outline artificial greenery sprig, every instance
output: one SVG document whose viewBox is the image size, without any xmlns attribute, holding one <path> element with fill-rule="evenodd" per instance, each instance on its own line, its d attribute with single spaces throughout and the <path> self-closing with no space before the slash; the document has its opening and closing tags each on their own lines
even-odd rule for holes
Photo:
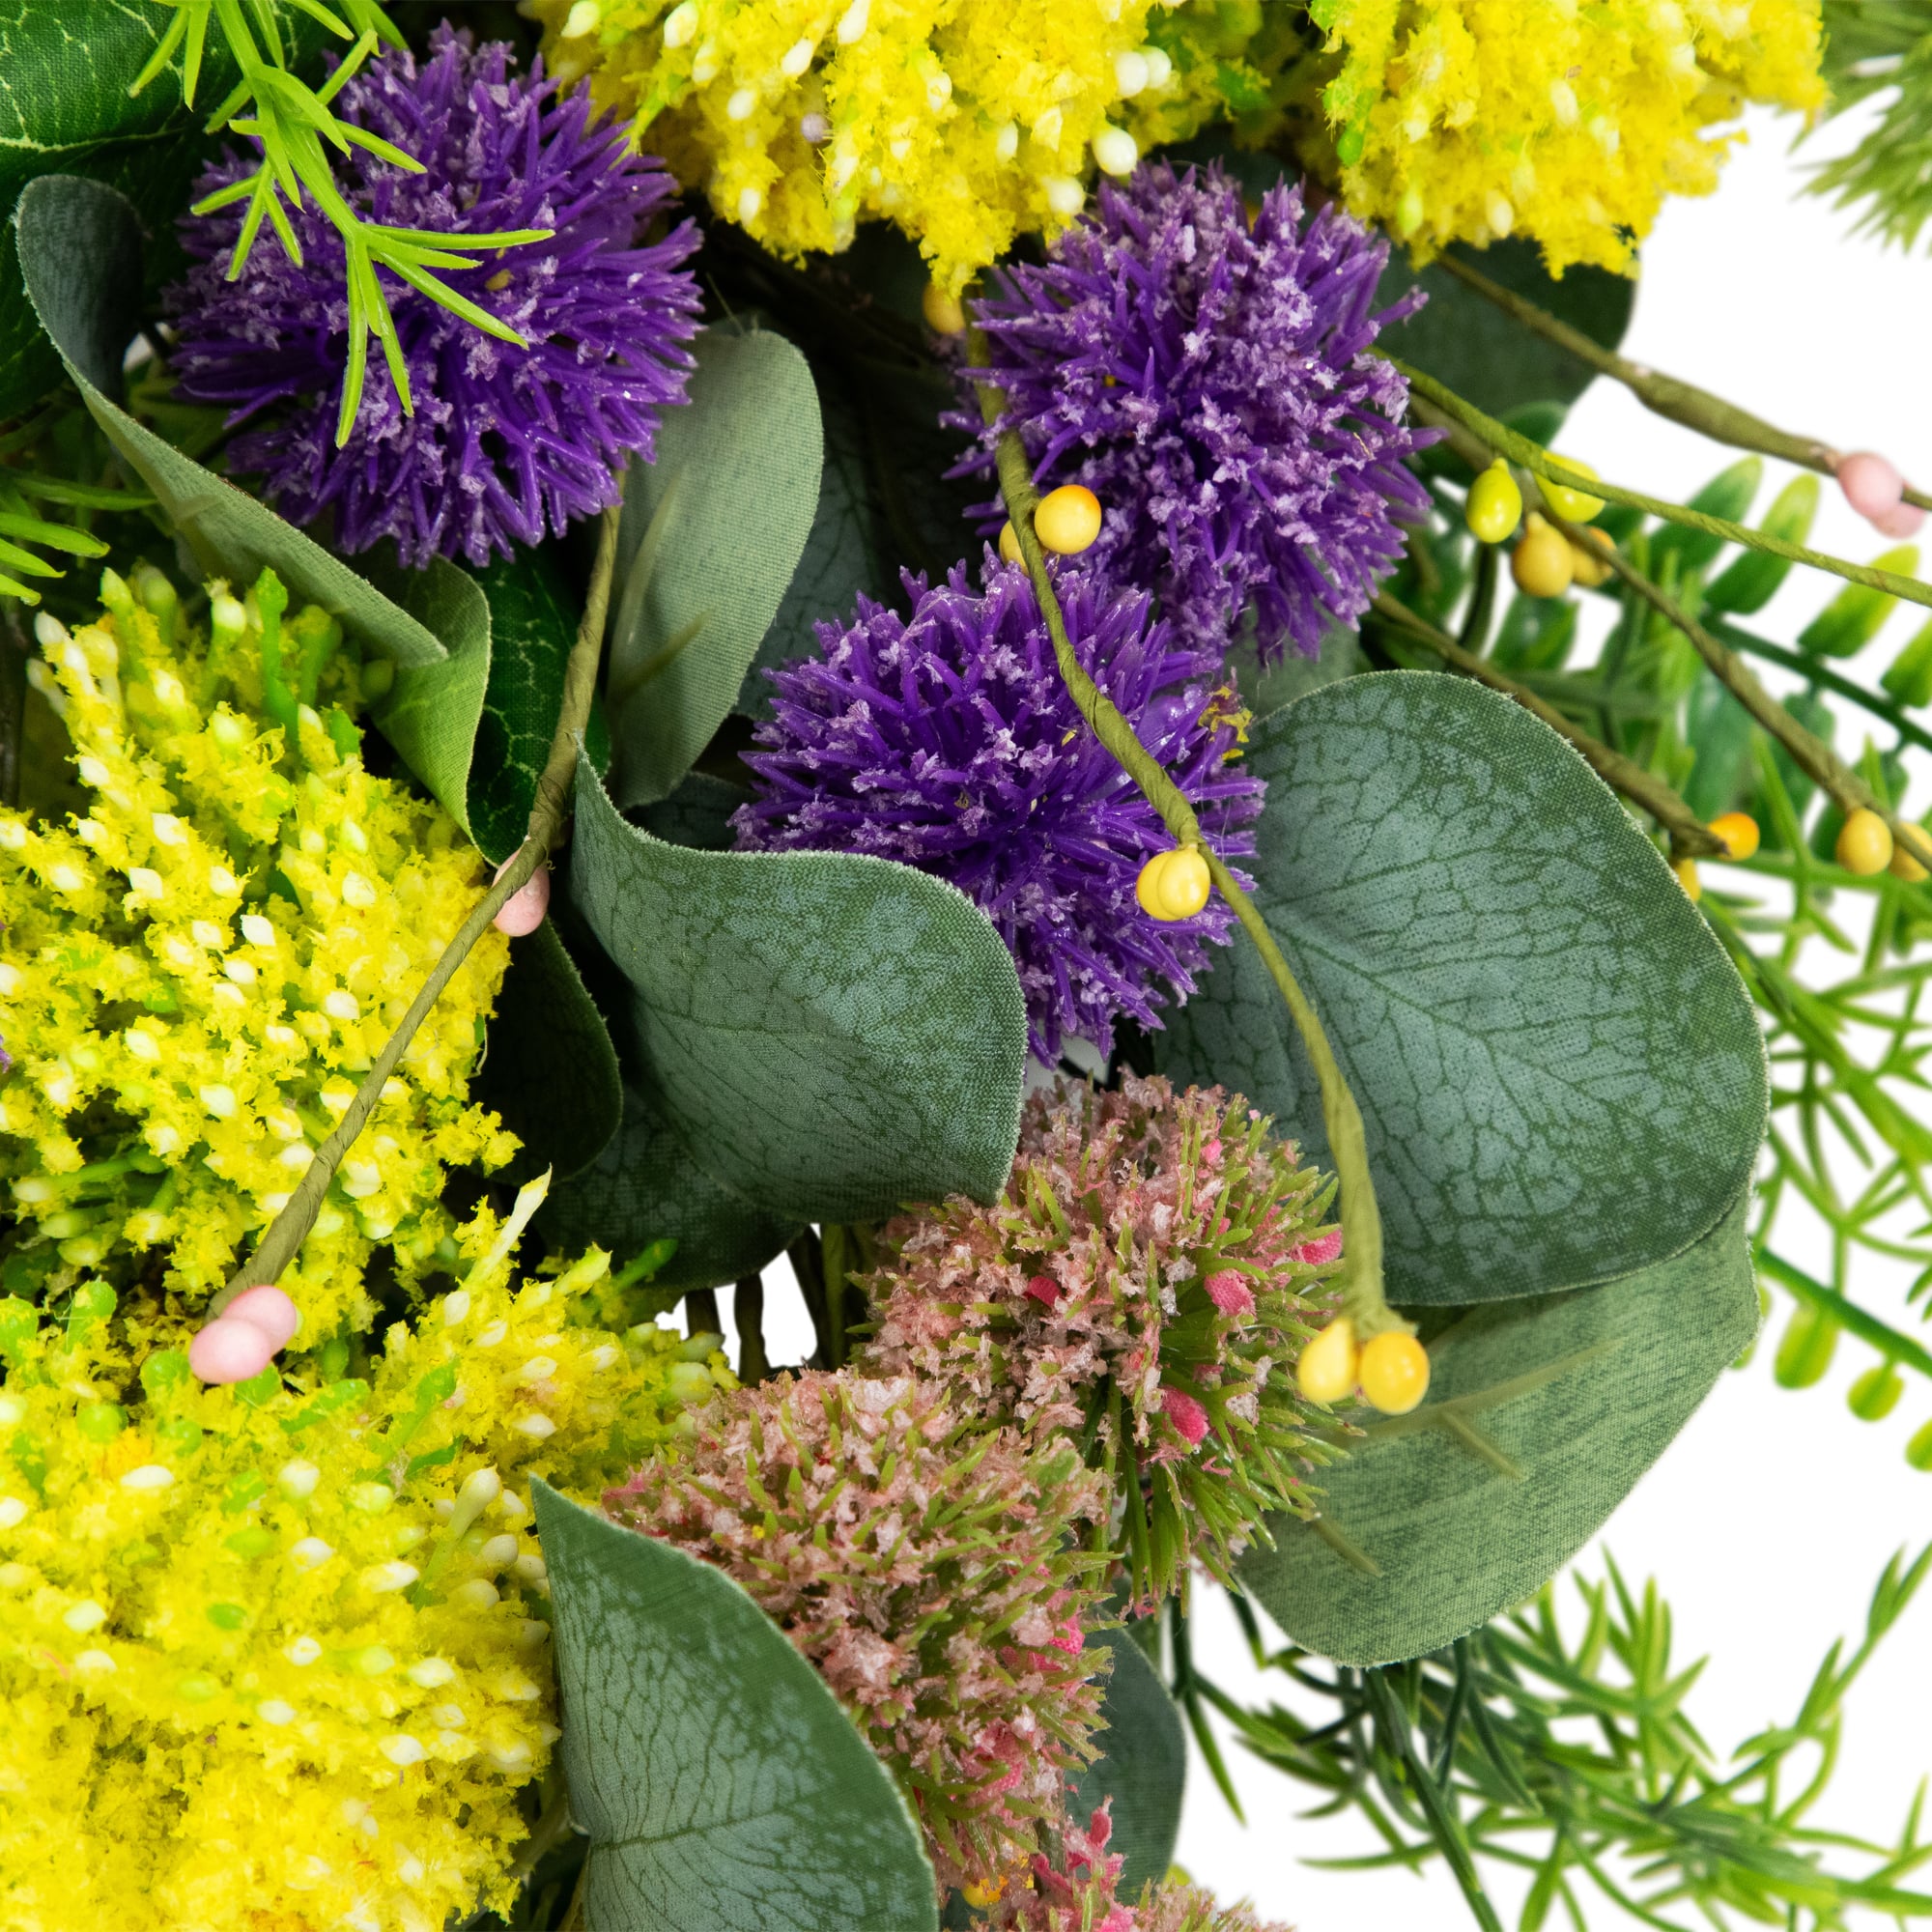
<svg viewBox="0 0 1932 1932">
<path fill-rule="evenodd" d="M 617 539 L 618 511 L 604 513 L 598 549 L 578 636 L 567 663 L 559 713 L 546 763 L 539 777 L 524 840 L 465 919 L 374 1062 L 360 1086 L 258 1245 L 210 1305 L 214 1316 L 251 1286 L 273 1285 L 295 1257 L 315 1221 L 336 1171 L 383 1097 L 384 1089 L 413 1036 L 472 948 L 506 904 L 537 874 L 562 836 L 600 663 Z"/>
<path fill-rule="evenodd" d="M 364 391 L 369 337 L 376 336 L 404 413 L 414 412 L 407 366 L 379 270 L 384 270 L 482 331 L 520 348 L 528 346 L 526 337 L 454 289 L 434 270 L 476 270 L 491 252 L 549 239 L 554 230 L 533 228 L 454 236 L 366 221 L 340 194 L 324 144 L 346 156 L 354 144 L 409 172 L 422 173 L 421 163 L 380 136 L 335 116 L 329 103 L 381 43 L 403 47 L 403 38 L 374 0 L 343 0 L 355 28 L 316 0 L 294 0 L 308 14 L 353 44 L 327 81 L 314 90 L 291 71 L 270 0 L 154 0 L 175 10 L 167 32 L 129 92 L 137 93 L 166 68 L 178 48 L 183 52 L 184 99 L 191 105 L 212 16 L 219 26 L 242 77 L 210 118 L 209 132 L 230 130 L 259 139 L 263 156 L 256 170 L 196 203 L 191 212 L 203 215 L 244 201 L 248 204 L 229 265 L 229 279 L 239 279 L 265 222 L 272 227 L 290 260 L 299 265 L 303 254 L 286 211 L 311 201 L 343 241 L 349 328 L 346 374 L 335 432 L 338 445 L 347 441 Z"/>
<path fill-rule="evenodd" d="M 1315 1816 L 1357 1808 L 1384 1842 L 1380 1853 L 1318 1861 L 1336 1868 L 1420 1867 L 1438 1855 L 1452 1864 L 1478 1925 L 1500 1924 L 1479 1868 L 1488 1861 L 1532 1875 L 1520 1924 L 1534 1932 L 1557 1904 L 1581 1932 L 1589 1888 L 1656 1932 L 1770 1922 L 1807 1932 L 1844 1932 L 1855 1908 L 1908 1920 L 1932 1917 L 1932 1897 L 1902 1883 L 1932 1857 L 1914 1802 L 1896 1843 L 1886 1846 L 1810 1823 L 1839 1748 L 1845 1696 L 1932 1570 L 1932 1547 L 1908 1565 L 1894 1555 L 1874 1589 L 1862 1639 L 1849 1657 L 1834 1643 L 1819 1666 L 1793 1719 L 1745 1740 L 1726 1764 L 1718 1760 L 1683 1708 L 1702 1665 L 1673 1666 L 1670 1611 L 1653 1583 L 1634 1595 L 1611 1561 L 1605 1582 L 1576 1577 L 1586 1619 L 1575 1640 L 1565 1636 L 1551 1584 L 1529 1606 L 1411 1664 L 1362 1670 L 1335 1666 L 1293 1648 L 1270 1648 L 1245 1600 L 1232 1599 L 1258 1663 L 1329 1708 L 1315 1722 L 1279 1704 L 1250 1710 L 1205 1677 L 1185 1652 L 1181 1613 L 1173 1608 L 1177 1695 L 1212 1705 L 1262 1761 L 1330 1796 Z M 1858 1875 L 1828 1865 L 1848 1854 L 1872 1861 Z"/>
</svg>

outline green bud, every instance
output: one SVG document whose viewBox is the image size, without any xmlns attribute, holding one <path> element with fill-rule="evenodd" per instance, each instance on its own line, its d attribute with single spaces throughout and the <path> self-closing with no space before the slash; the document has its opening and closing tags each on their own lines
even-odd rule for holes
<svg viewBox="0 0 1932 1932">
<path fill-rule="evenodd" d="M 1888 1416 L 1903 1394 L 1904 1381 L 1890 1362 L 1883 1362 L 1869 1369 L 1859 1377 L 1848 1393 L 1848 1405 L 1854 1414 L 1862 1420 L 1878 1422 Z"/>
<path fill-rule="evenodd" d="M 179 1680 L 176 1692 L 185 1701 L 192 1703 L 208 1703 L 220 1695 L 221 1687 L 217 1680 L 204 1673 L 191 1673 Z"/>
<path fill-rule="evenodd" d="M 186 1417 L 175 1417 L 162 1424 L 156 1432 L 158 1441 L 166 1447 L 176 1459 L 185 1458 L 198 1450 L 204 1437 L 204 1432 L 198 1424 Z"/>
<path fill-rule="evenodd" d="M 242 1630 L 246 1625 L 248 1613 L 243 1606 L 230 1603 L 217 1603 L 207 1605 L 205 1613 L 210 1623 L 219 1630 L 232 1633 Z"/>
<path fill-rule="evenodd" d="M 255 1561 L 273 1552 L 277 1547 L 277 1538 L 273 1532 L 260 1525 L 252 1525 L 224 1538 L 224 1547 L 244 1560 Z"/>
<path fill-rule="evenodd" d="M 228 1514 L 240 1514 L 268 1492 L 269 1483 L 258 1471 L 250 1470 L 236 1478 L 230 1485 L 222 1500 L 221 1509 Z"/>
<path fill-rule="evenodd" d="M 1779 1345 L 1775 1361 L 1775 1377 L 1779 1385 L 1792 1389 L 1811 1386 L 1818 1382 L 1830 1369 L 1839 1330 L 1837 1323 L 1829 1313 L 1804 1304 L 1796 1308 Z"/>
<path fill-rule="evenodd" d="M 96 1444 L 103 1444 L 114 1440 L 128 1426 L 128 1413 L 120 1405 L 106 1402 L 87 1402 L 78 1406 L 75 1416 L 76 1428 L 84 1438 Z"/>
<path fill-rule="evenodd" d="M 324 1343 L 318 1352 L 317 1361 L 318 1374 L 326 1384 L 339 1381 L 346 1373 L 350 1358 L 350 1343 L 339 1335 Z"/>
<path fill-rule="evenodd" d="M 179 1349 L 156 1351 L 142 1364 L 139 1374 L 142 1386 L 152 1399 L 161 1399 L 168 1391 L 185 1386 L 192 1378 L 186 1352 Z"/>
<path fill-rule="evenodd" d="M 673 1396 L 684 1404 L 694 1406 L 706 1402 L 714 1391 L 709 1370 L 701 1363 L 680 1361 L 670 1367 L 667 1375 L 667 1385 Z"/>
</svg>

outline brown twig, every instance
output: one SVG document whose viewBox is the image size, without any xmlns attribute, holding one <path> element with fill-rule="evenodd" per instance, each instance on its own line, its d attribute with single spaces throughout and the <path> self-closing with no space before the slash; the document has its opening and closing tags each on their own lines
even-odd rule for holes
<svg viewBox="0 0 1932 1932">
<path fill-rule="evenodd" d="M 252 1254 L 210 1305 L 215 1315 L 248 1286 L 274 1283 L 294 1259 L 314 1223 L 335 1173 L 381 1098 L 384 1088 L 419 1027 L 498 911 L 536 874 L 559 840 L 566 822 L 580 739 L 587 723 L 601 651 L 616 546 L 617 512 L 607 510 L 585 610 L 566 669 L 558 720 L 547 760 L 538 781 L 525 839 L 500 876 L 476 901 L 378 1056 L 335 1128 L 325 1141 L 290 1197 Z"/>
<path fill-rule="evenodd" d="M 1669 785 L 1628 756 L 1589 735 L 1540 696 L 1512 679 L 1489 662 L 1466 651 L 1443 632 L 1384 591 L 1374 599 L 1375 611 L 1460 671 L 1519 703 L 1563 736 L 1606 783 L 1643 810 L 1670 834 L 1672 857 L 1721 855 L 1727 850 L 1722 840 L 1703 824 Z"/>
</svg>

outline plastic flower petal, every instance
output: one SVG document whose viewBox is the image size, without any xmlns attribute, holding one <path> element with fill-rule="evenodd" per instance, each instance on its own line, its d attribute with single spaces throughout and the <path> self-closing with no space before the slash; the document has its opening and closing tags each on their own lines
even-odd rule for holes
<svg viewBox="0 0 1932 1932">
<path fill-rule="evenodd" d="M 973 312 L 990 346 L 990 368 L 968 373 L 1004 390 L 1008 407 L 995 428 L 981 429 L 977 402 L 956 421 L 980 435 L 985 447 L 970 466 L 989 472 L 998 431 L 1017 429 L 1042 489 L 1080 483 L 1099 497 L 1104 524 L 1092 554 L 1117 582 L 1156 589 L 1160 610 L 1191 647 L 1225 650 L 1251 609 L 1256 641 L 1265 660 L 1287 643 L 1312 656 L 1328 626 L 1352 626 L 1404 550 L 1401 523 L 1422 517 L 1428 497 L 1404 461 L 1431 438 L 1403 427 L 1407 386 L 1386 361 L 1368 353 L 1381 327 L 1408 312 L 1406 303 L 1377 313 L 1373 299 L 1388 250 L 1341 211 L 1326 207 L 1305 222 L 1299 186 L 1270 189 L 1250 224 L 1238 188 L 1215 168 L 1178 176 L 1165 163 L 1144 165 L 1125 185 L 1103 185 L 1095 211 L 1062 237 L 1045 266 L 1002 268 Z"/>
<path fill-rule="evenodd" d="M 183 240 L 198 265 L 170 295 L 179 342 L 172 361 L 185 393 L 253 424 L 228 450 L 234 469 L 261 472 L 280 511 L 300 524 L 332 513 L 337 544 L 355 553 L 393 536 L 406 564 L 420 565 L 438 552 L 481 564 L 615 502 L 626 459 L 650 454 L 661 409 L 681 399 L 699 298 L 680 264 L 697 243 L 690 224 L 639 245 L 674 190 L 660 167 L 630 150 L 621 129 L 594 119 L 586 92 L 562 93 L 538 71 L 520 79 L 502 44 L 481 45 L 443 27 L 421 64 L 406 51 L 385 52 L 347 83 L 333 104 L 338 116 L 422 161 L 425 172 L 411 174 L 358 146 L 333 163 L 345 196 L 366 221 L 451 236 L 552 228 L 553 239 L 507 249 L 478 269 L 440 271 L 455 291 L 526 338 L 526 348 L 492 337 L 416 289 L 388 288 L 414 409 L 406 416 L 392 384 L 372 373 L 346 446 L 335 446 L 349 327 L 343 244 L 335 228 L 313 207 L 293 215 L 301 264 L 265 237 L 236 282 L 226 272 L 244 211 L 240 204 L 184 221 Z M 240 179 L 256 164 L 230 156 L 201 182 L 204 196 Z"/>
<path fill-rule="evenodd" d="M 1025 572 L 987 561 L 984 593 L 971 591 L 962 568 L 936 589 L 908 575 L 911 619 L 861 597 L 855 623 L 819 625 L 821 655 L 771 673 L 779 696 L 749 758 L 759 795 L 733 817 L 741 847 L 853 851 L 908 863 L 951 882 L 984 910 L 1015 956 L 1036 1052 L 1050 1063 L 1068 1033 L 1109 1049 L 1117 1016 L 1157 1027 L 1158 980 L 1185 998 L 1205 961 L 1204 942 L 1227 943 L 1233 915 L 1218 897 L 1192 919 L 1160 923 L 1142 910 L 1134 889 L 1143 863 L 1174 842 L 1155 812 L 1085 724 L 1061 680 L 1046 628 Z M 1145 595 L 1114 595 L 1092 570 L 1054 566 L 1074 652 L 1196 808 L 1207 835 L 1224 857 L 1249 853 L 1264 786 L 1231 759 L 1246 716 L 1220 678 L 1220 654 L 1178 645 L 1167 623 L 1151 623 Z"/>
<path fill-rule="evenodd" d="M 1087 1740 L 1099 1721 L 1098 1650 L 1081 1642 L 1080 1617 L 1096 1604 L 1095 1558 L 1080 1551 L 1081 1533 L 1105 1507 L 1101 1487 L 1068 1448 L 988 1429 L 936 1381 L 845 1374 L 785 1375 L 710 1405 L 676 1456 L 648 1462 L 605 1502 L 615 1519 L 717 1565 L 753 1596 L 822 1675 L 901 1785 L 927 1833 L 943 1884 L 991 1883 L 1033 1849 L 1037 1822 L 1061 1815 L 1063 1775 L 1094 1755 Z"/>
<path fill-rule="evenodd" d="M 959 1198 L 889 1224 L 882 1237 L 888 1260 L 867 1284 L 877 1325 L 860 1359 L 870 1372 L 944 1378 L 991 1418 L 1014 1423 L 1037 1437 L 1071 1431 L 1119 1471 L 1135 1600 L 1143 1604 L 1175 1588 L 1191 1558 L 1221 1574 L 1268 1511 L 1311 1512 L 1305 1471 L 1325 1458 L 1290 1373 L 1304 1342 L 1324 1324 L 1334 1299 L 1324 1261 L 1313 1262 L 1328 1188 L 1240 1097 L 1126 1075 L 1118 1093 L 1060 1086 L 1028 1101 L 1012 1172 L 1003 1196 L 989 1208 Z"/>
</svg>

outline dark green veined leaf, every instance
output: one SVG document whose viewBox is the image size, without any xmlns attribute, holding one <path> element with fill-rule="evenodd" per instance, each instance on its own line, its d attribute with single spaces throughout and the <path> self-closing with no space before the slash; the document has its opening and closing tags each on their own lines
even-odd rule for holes
<svg viewBox="0 0 1932 1932">
<path fill-rule="evenodd" d="M 127 92 L 157 45 L 170 20 L 166 8 L 148 4 L 49 4 L 49 0 L 0 0 L 0 419 L 24 412 L 62 379 L 61 361 L 28 300 L 11 217 L 22 188 L 37 176 L 60 174 L 103 182 L 126 196 L 154 242 L 144 269 L 115 291 L 117 302 L 134 309 L 186 266 L 174 235 L 174 219 L 187 206 L 194 178 L 214 145 L 202 131 L 209 112 L 234 85 L 238 71 L 219 32 L 211 32 L 194 108 L 184 105 L 178 71 L 159 75 L 136 98 Z M 281 0 L 275 9 L 293 60 L 302 57 L 332 38 L 312 18 Z"/>
<path fill-rule="evenodd" d="M 1124 1630 L 1112 1630 L 1094 1639 L 1107 1647 L 1114 1658 L 1102 1706 L 1107 1727 L 1096 1737 L 1104 1754 L 1071 1781 L 1067 1810 L 1082 1825 L 1104 1799 L 1112 1797 L 1113 1834 L 1108 1849 L 1126 1859 L 1116 1891 L 1123 1898 L 1136 1898 L 1146 1883 L 1162 1879 L 1172 1861 L 1180 1820 L 1186 1762 L 1186 1738 L 1179 1713 L 1142 1649 Z"/>
<path fill-rule="evenodd" d="M 562 1755 L 574 1816 L 591 1838 L 583 1900 L 587 1932 L 937 1932 L 935 1882 L 909 1807 L 823 1681 L 743 1590 L 723 1574 L 666 1543 L 621 1528 L 575 1505 L 539 1480 L 532 1484 L 537 1526 L 550 1577 L 563 1711 Z"/>
<path fill-rule="evenodd" d="M 736 702 L 747 672 L 798 567 L 818 499 L 823 445 L 811 375 L 798 350 L 778 334 L 711 328 L 699 336 L 687 406 L 665 412 L 653 464 L 634 463 L 627 483 L 608 682 L 613 749 L 613 795 L 627 806 L 652 802 L 670 794 Z"/>
<path fill-rule="evenodd" d="M 1026 1053 L 1023 1003 L 1009 954 L 983 915 L 952 888 L 898 865 L 845 854 L 706 852 L 666 844 L 623 821 L 592 770 L 580 764 L 571 898 L 630 987 L 626 1027 L 651 1100 L 697 1168 L 781 1223 L 878 1218 L 903 1202 L 963 1192 L 987 1200 L 1003 1185 L 1015 1143 Z"/>
<path fill-rule="evenodd" d="M 1293 1519 L 1273 1519 L 1276 1548 L 1252 1550 L 1240 1563 L 1241 1582 L 1296 1643 L 1349 1664 L 1388 1663 L 1437 1650 L 1531 1595 L 1585 1543 L 1666 1446 L 1754 1333 L 1759 1315 L 1744 1201 L 1686 1252 L 1605 1287 L 1470 1309 L 1433 1344 L 1429 1402 L 1410 1415 L 1371 1421 L 1369 1439 L 1321 1473 L 1323 1521 L 1347 1547 Z"/>
<path fill-rule="evenodd" d="M 1270 786 L 1255 861 L 1256 901 L 1321 1014 L 1361 1108 L 1386 1233 L 1390 1294 L 1398 1302 L 1459 1304 L 1589 1285 L 1667 1258 L 1700 1237 L 1746 1189 L 1766 1122 L 1766 1067 L 1753 1011 L 1734 970 L 1659 856 L 1598 779 L 1547 725 L 1485 688 L 1426 673 L 1383 673 L 1333 684 L 1264 719 L 1252 731 L 1247 760 Z M 1179 1078 L 1236 1088 L 1323 1158 L 1316 1087 L 1280 1001 L 1250 947 L 1220 952 L 1200 991 L 1153 1039 L 1156 1064 Z"/>
</svg>

